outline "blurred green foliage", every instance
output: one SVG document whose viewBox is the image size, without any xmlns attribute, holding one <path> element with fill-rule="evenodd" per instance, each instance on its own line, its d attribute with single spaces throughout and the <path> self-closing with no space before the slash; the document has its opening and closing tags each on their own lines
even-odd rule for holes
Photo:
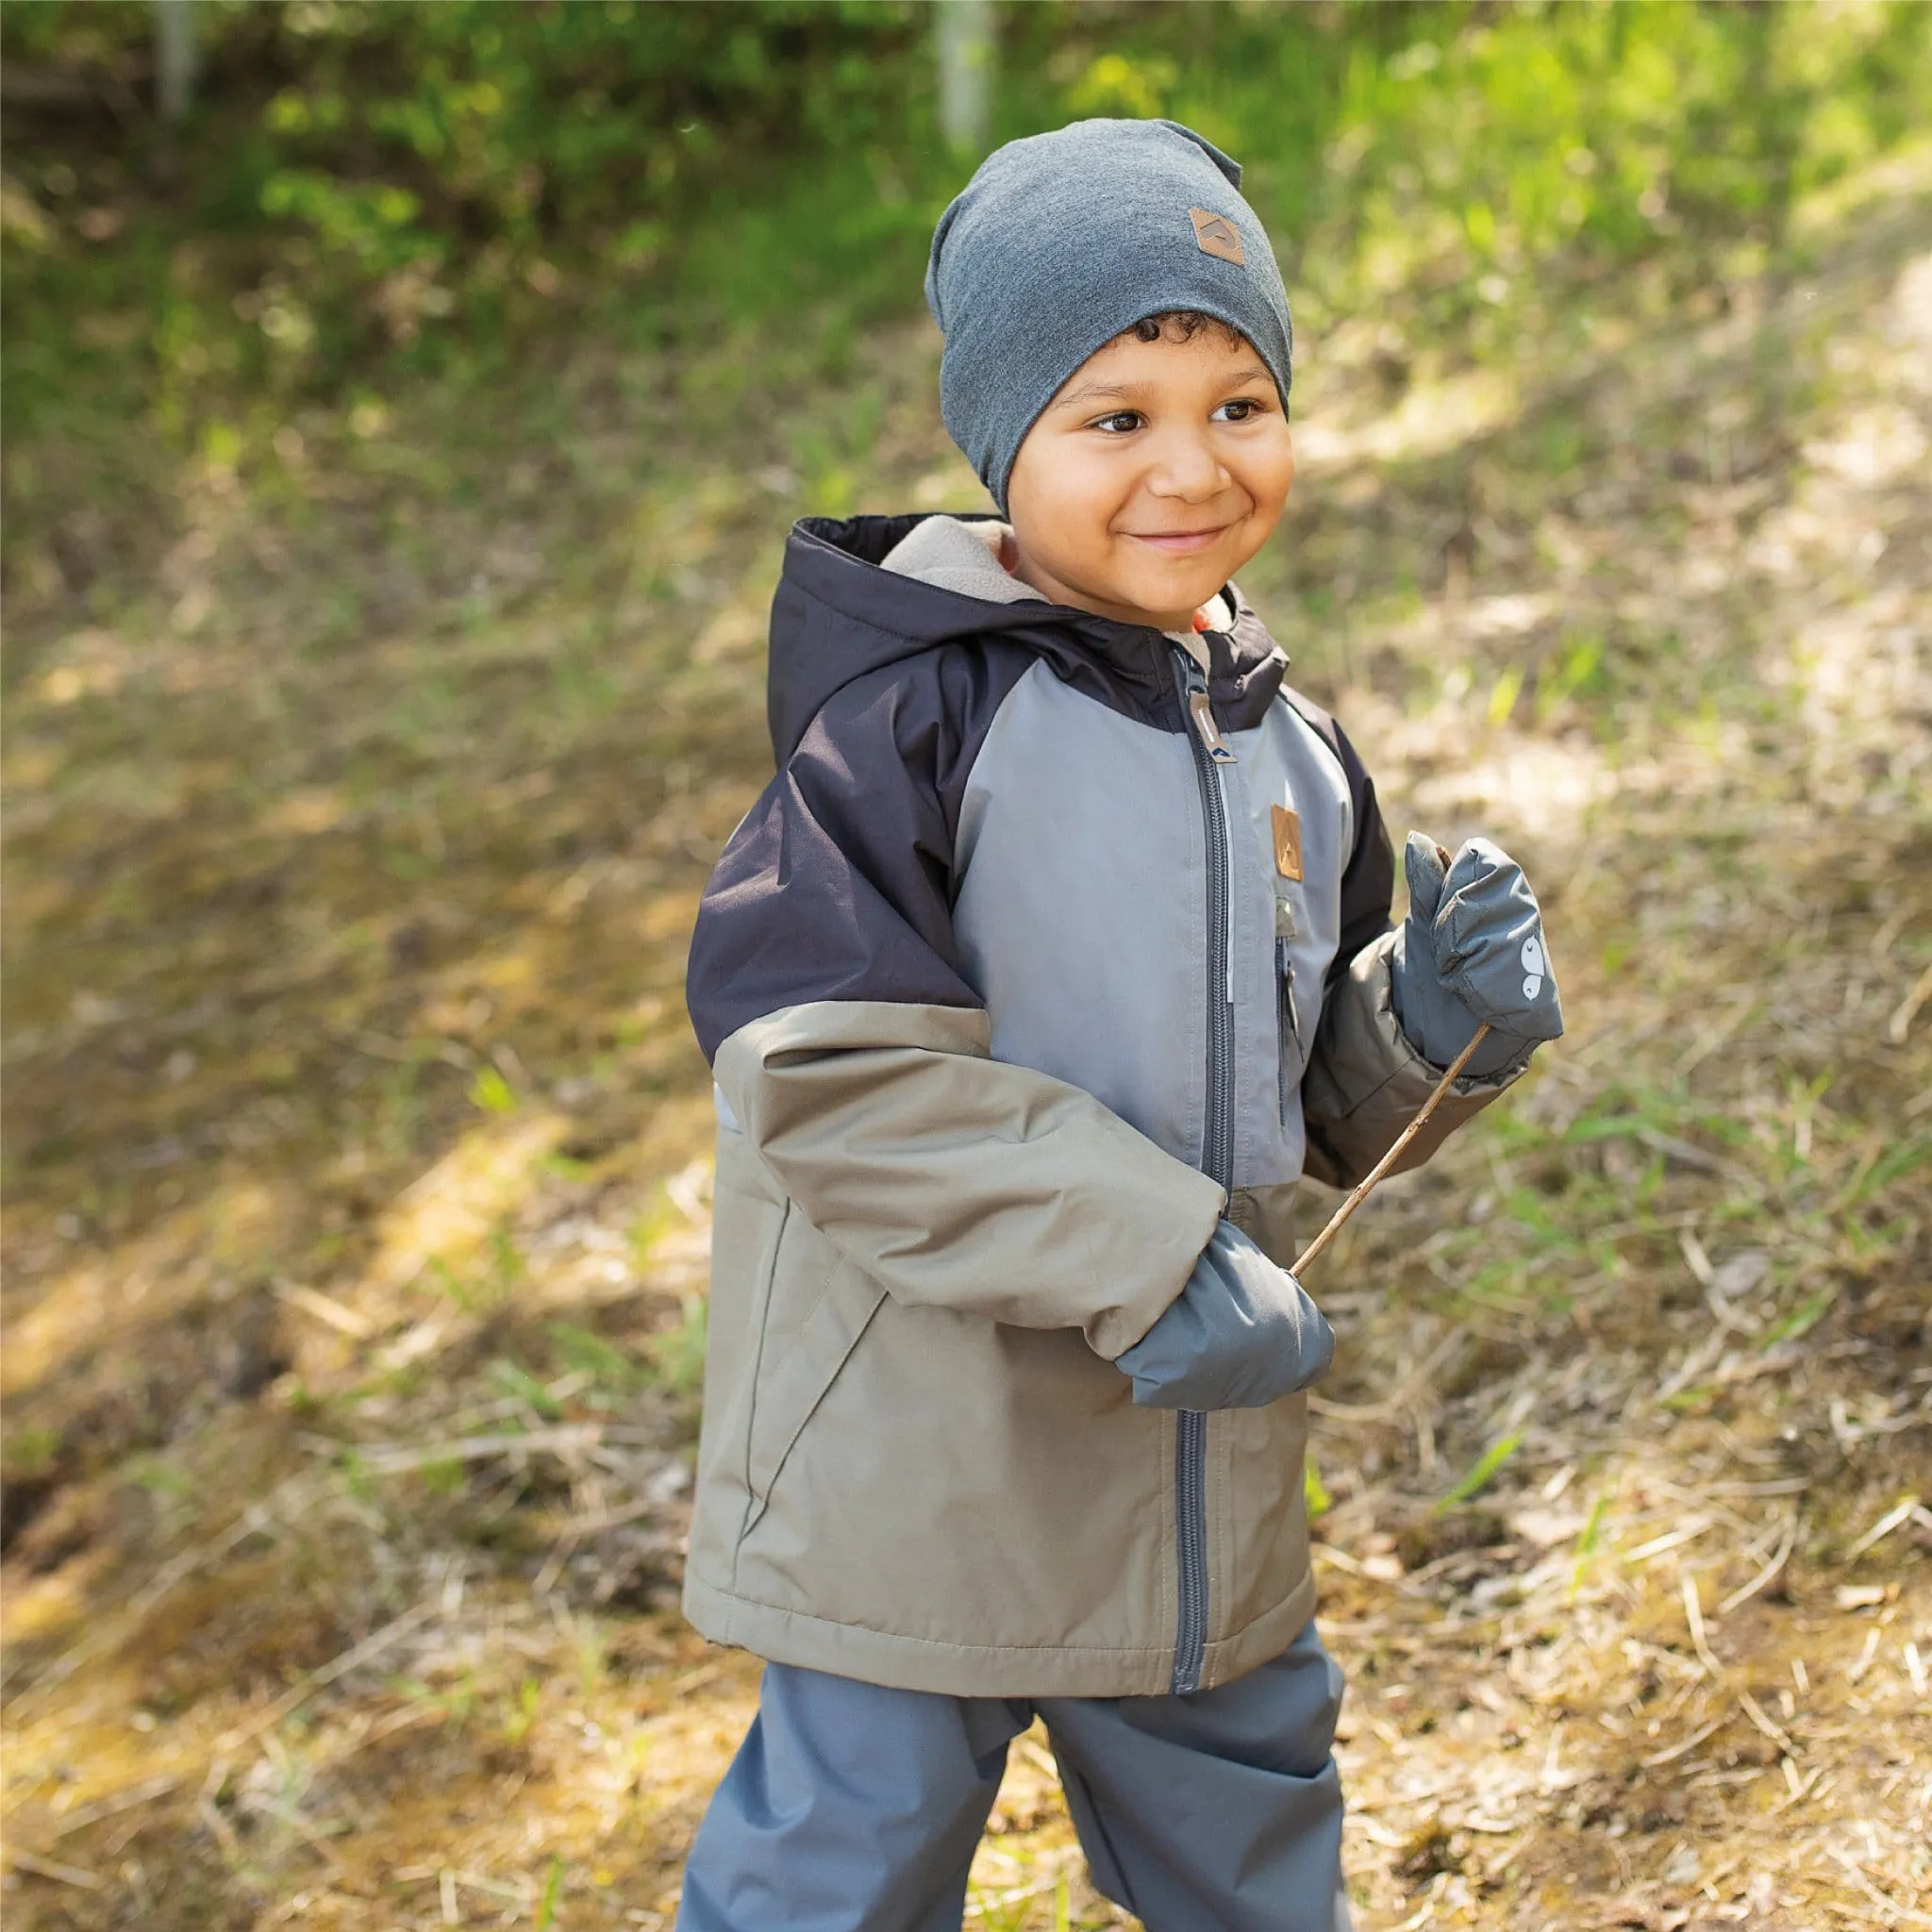
<svg viewBox="0 0 1932 1932">
<path fill-rule="evenodd" d="M 834 368 L 865 320 L 915 308 L 931 224 L 972 163 L 939 140 L 932 9 L 912 0 L 751 0 L 751 4 L 496 4 L 496 0 L 199 0 L 202 77 L 189 120 L 165 130 L 148 109 L 153 10 L 140 0 L 7 0 L 0 41 L 10 81 L 5 148 L 7 408 L 16 430 L 75 382 L 117 387 L 182 445 L 197 442 L 249 397 L 320 400 L 395 365 L 486 369 L 586 310 L 648 342 L 808 335 Z M 1932 86 L 1932 8 L 1900 0 L 1810 6 L 1665 4 L 1089 4 L 1044 0 L 1003 8 L 995 141 L 1091 114 L 1173 115 L 1197 126 L 1246 162 L 1248 192 L 1275 235 L 1301 315 L 1316 325 L 1419 287 L 1431 322 L 1493 350 L 1520 304 L 1654 255 L 1695 274 L 1697 248 L 1775 250 L 1792 197 L 1898 143 Z"/>
</svg>

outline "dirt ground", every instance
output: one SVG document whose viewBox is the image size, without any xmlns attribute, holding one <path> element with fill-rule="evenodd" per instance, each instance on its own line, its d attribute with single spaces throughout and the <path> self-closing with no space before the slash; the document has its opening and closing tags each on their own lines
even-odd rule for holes
<svg viewBox="0 0 1932 1932">
<path fill-rule="evenodd" d="M 684 940 L 711 858 L 763 779 L 761 625 L 789 516 L 814 508 L 966 507 L 977 491 L 937 430 L 934 339 L 912 325 L 874 338 L 836 394 L 734 367 L 731 345 L 671 370 L 584 343 L 503 398 L 404 395 L 292 423 L 272 482 L 217 448 L 169 468 L 138 446 L 33 451 L 50 507 L 8 602 L 3 1909 L 8 1927 L 668 1926 L 688 1839 L 754 1703 L 756 1664 L 707 1647 L 676 1616 L 708 1236 L 708 1086 L 680 1007 Z M 1688 305 L 1641 275 L 1564 310 L 1516 366 L 1462 365 L 1377 316 L 1306 346 L 1296 507 L 1244 586 L 1375 769 L 1391 823 L 1499 836 L 1540 882 L 1573 1030 L 1508 1105 L 1371 1205 L 1314 1281 L 1341 1341 L 1315 1409 L 1323 1625 L 1352 1683 L 1342 1728 L 1351 1884 L 1366 1929 L 1932 1926 L 1932 158 L 1924 151 L 1800 211 L 1801 274 L 1720 274 Z M 975 1872 L 969 1924 L 1007 1929 L 1127 1924 L 1088 1887 L 1040 1736 L 1020 1744 Z"/>
</svg>

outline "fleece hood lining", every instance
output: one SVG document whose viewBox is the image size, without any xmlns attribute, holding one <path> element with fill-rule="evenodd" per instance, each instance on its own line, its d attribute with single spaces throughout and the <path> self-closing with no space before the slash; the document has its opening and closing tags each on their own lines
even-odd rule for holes
<svg viewBox="0 0 1932 1932">
<path fill-rule="evenodd" d="M 998 551 L 1012 533 L 1010 525 L 995 519 L 965 520 L 938 513 L 923 521 L 883 558 L 880 568 L 985 601 L 1010 604 L 1024 601 L 1049 602 L 1041 593 L 1009 572 L 999 561 Z M 1220 590 L 1201 607 L 1214 630 L 1230 630 L 1237 619 L 1237 598 Z M 1191 633 L 1164 632 L 1201 660 L 1203 654 L 1198 639 Z"/>
<path fill-rule="evenodd" d="M 771 616 L 767 711 L 774 757 L 782 768 L 819 711 L 841 688 L 942 644 L 1012 644 L 1052 662 L 1059 675 L 1108 692 L 1135 715 L 1163 719 L 1167 729 L 1186 729 L 1174 694 L 1169 649 L 1175 642 L 1208 659 L 1208 680 L 1217 703 L 1241 708 L 1273 695 L 1287 659 L 1230 584 L 1221 595 L 1226 626 L 1200 636 L 1170 634 L 1049 601 L 1006 574 L 977 531 L 1003 526 L 991 513 L 912 513 L 800 519 L 792 527 Z M 908 546 L 895 568 L 883 567 L 902 544 Z"/>
</svg>

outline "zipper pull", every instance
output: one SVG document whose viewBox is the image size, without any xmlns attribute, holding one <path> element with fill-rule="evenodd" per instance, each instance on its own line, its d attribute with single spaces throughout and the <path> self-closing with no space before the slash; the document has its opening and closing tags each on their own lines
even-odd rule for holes
<svg viewBox="0 0 1932 1932">
<path fill-rule="evenodd" d="M 1188 709 L 1196 732 L 1212 761 L 1216 764 L 1224 765 L 1238 762 L 1238 758 L 1222 735 L 1212 714 L 1210 698 L 1207 690 L 1191 690 L 1188 699 Z"/>
</svg>

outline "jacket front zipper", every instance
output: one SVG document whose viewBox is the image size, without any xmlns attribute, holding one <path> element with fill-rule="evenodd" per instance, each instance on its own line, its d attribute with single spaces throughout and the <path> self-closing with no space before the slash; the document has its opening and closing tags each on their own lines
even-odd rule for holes
<svg viewBox="0 0 1932 1932">
<path fill-rule="evenodd" d="M 1192 657 L 1176 647 L 1174 661 L 1203 808 L 1208 878 L 1208 1069 L 1202 1166 L 1208 1177 L 1231 1191 L 1233 1132 L 1234 974 L 1232 858 L 1223 769 L 1238 761 L 1214 723 L 1206 676 Z M 1208 1619 L 1208 1561 L 1207 1527 L 1207 1414 L 1184 1409 L 1177 1414 L 1175 1445 L 1178 1602 L 1172 1692 L 1184 1695 L 1200 1689 Z"/>
</svg>

